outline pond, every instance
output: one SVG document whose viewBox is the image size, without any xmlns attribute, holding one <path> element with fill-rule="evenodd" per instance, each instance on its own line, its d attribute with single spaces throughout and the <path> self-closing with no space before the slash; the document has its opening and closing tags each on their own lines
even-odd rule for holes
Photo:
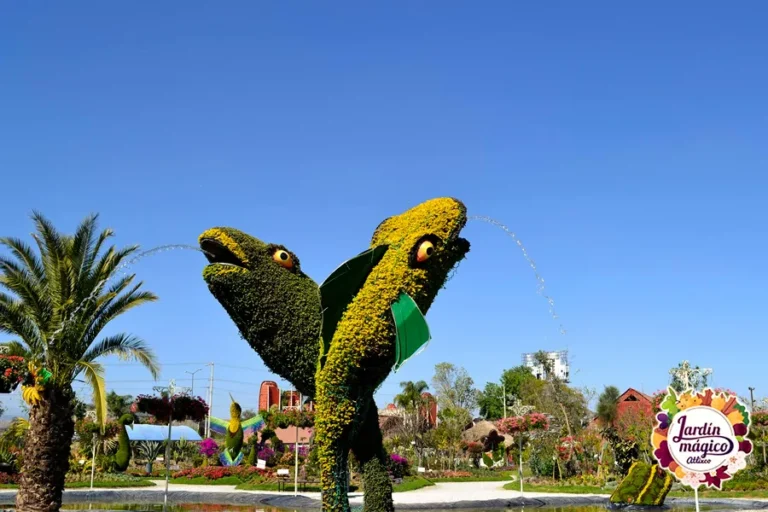
<svg viewBox="0 0 768 512">
<path fill-rule="evenodd" d="M 168 506 L 167 512 L 297 512 L 297 510 L 273 508 L 261 506 L 253 506 L 208 504 L 174 504 Z M 155 512 L 163 512 L 163 506 L 150 504 L 119 505 L 115 504 L 69 504 L 63 506 L 62 510 L 120 511 Z M 470 512 L 498 512 L 502 510 L 506 512 L 530 512 L 534 510 L 542 512 L 605 512 L 611 509 L 604 506 L 593 506 L 543 507 L 528 507 L 527 509 L 522 507 L 502 509 L 474 509 Z M 693 506 L 673 506 L 665 509 L 673 512 L 693 510 Z M 418 512 L 462 512 L 458 509 L 444 510 L 436 509 L 432 510 L 421 510 Z M 702 511 L 713 511 L 711 507 L 701 507 Z M 359 507 L 353 507 L 353 511 L 362 509 Z"/>
</svg>

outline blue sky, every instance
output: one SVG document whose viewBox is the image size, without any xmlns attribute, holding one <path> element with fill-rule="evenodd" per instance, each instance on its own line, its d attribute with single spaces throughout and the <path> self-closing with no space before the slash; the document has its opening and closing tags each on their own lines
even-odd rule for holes
<svg viewBox="0 0 768 512">
<path fill-rule="evenodd" d="M 689 2 L 644 8 L 607 2 L 557 2 L 537 6 L 506 2 L 334 3 L 293 5 L 262 2 L 128 4 L 69 2 L 6 5 L 0 18 L 0 165 L 3 195 L 0 234 L 29 237 L 29 211 L 37 208 L 68 232 L 89 212 L 100 212 L 102 225 L 115 228 L 119 245 L 190 243 L 208 226 L 229 225 L 293 249 L 310 275 L 320 281 L 344 260 L 364 249 L 379 221 L 428 198 L 449 195 L 463 199 L 472 214 L 493 216 L 516 230 L 536 262 L 568 334 L 560 335 L 528 265 L 512 241 L 492 226 L 471 222 L 464 231 L 473 249 L 427 315 L 434 337 L 428 349 L 387 380 L 378 396 L 380 405 L 392 399 L 401 380 L 430 379 L 435 363 L 449 361 L 467 367 L 480 387 L 520 361 L 523 351 L 569 349 L 576 386 L 632 386 L 651 392 L 668 383 L 668 369 L 683 359 L 714 368 L 714 384 L 768 396 L 761 348 L 765 344 L 766 234 L 768 38 L 763 27 L 768 7 L 756 2 L 730 6 Z M 162 300 L 124 315 L 110 330 L 128 330 L 150 341 L 164 367 L 162 378 L 182 380 L 208 360 L 216 362 L 214 413 L 224 416 L 229 390 L 246 407 L 256 406 L 259 383 L 270 375 L 202 282 L 203 256 L 192 251 L 173 251 L 146 258 L 134 266 L 136 273 Z M 150 392 L 149 375 L 139 368 L 108 360 L 108 382 L 120 393 Z M 197 374 L 196 391 L 202 392 L 207 369 Z M 4 399 L 6 407 L 17 408 L 16 395 Z"/>
</svg>

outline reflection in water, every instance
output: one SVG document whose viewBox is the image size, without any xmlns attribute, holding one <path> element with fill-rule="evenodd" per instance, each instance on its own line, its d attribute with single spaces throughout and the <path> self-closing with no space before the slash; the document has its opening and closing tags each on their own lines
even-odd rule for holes
<svg viewBox="0 0 768 512">
<path fill-rule="evenodd" d="M 175 504 L 169 506 L 167 510 L 171 512 L 280 512 L 300 512 L 300 511 L 259 506 L 225 505 L 217 504 Z M 127 505 L 109 504 L 68 504 L 63 506 L 63 510 L 119 511 L 160 512 L 164 509 L 162 505 L 142 504 Z M 503 512 L 530 512 L 534 510 L 538 512 L 605 512 L 610 509 L 606 506 L 593 505 L 587 506 L 550 507 L 506 508 Z M 693 507 L 673 506 L 667 510 L 689 510 Z M 499 512 L 500 509 L 485 510 L 481 509 L 474 509 L 470 512 Z M 449 512 L 445 510 L 433 509 L 420 512 Z M 453 508 L 450 512 L 461 512 Z M 701 510 L 707 510 L 703 506 Z"/>
</svg>

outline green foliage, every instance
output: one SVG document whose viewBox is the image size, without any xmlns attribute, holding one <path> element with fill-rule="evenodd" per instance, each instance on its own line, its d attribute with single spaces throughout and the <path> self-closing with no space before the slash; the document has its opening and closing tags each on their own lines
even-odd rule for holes
<svg viewBox="0 0 768 512">
<path fill-rule="evenodd" d="M 131 451 L 129 438 L 127 433 L 126 426 L 134 422 L 134 418 L 132 414 L 125 414 L 117 421 L 121 428 L 118 435 L 118 449 L 115 455 L 115 467 L 117 471 L 123 472 L 128 468 L 130 461 L 132 449 Z"/>
<path fill-rule="evenodd" d="M 604 390 L 598 398 L 597 411 L 597 417 L 601 424 L 607 427 L 613 424 L 616 419 L 617 415 L 618 400 L 620 396 L 620 392 L 618 388 L 614 386 L 606 386 Z"/>
<path fill-rule="evenodd" d="M 114 418 L 121 418 L 122 416 L 131 413 L 130 408 L 133 401 L 133 395 L 119 395 L 113 390 L 106 395 L 107 411 L 110 416 Z"/>
<path fill-rule="evenodd" d="M 315 415 L 313 411 L 295 410 L 280 411 L 276 410 L 262 411 L 261 414 L 265 422 L 265 430 L 272 430 L 276 428 L 287 428 L 291 426 L 297 426 L 301 428 L 310 428 L 314 426 Z"/>
<path fill-rule="evenodd" d="M 0 329 L 16 337 L 26 359 L 52 371 L 51 380 L 43 387 L 61 389 L 71 398 L 60 406 L 70 408 L 75 395 L 69 391 L 74 378 L 81 372 L 93 390 L 97 415 L 103 422 L 106 417 L 106 401 L 102 366 L 94 362 L 104 356 L 117 355 L 137 360 L 157 376 L 159 369 L 152 353 L 142 340 L 126 334 L 116 334 L 99 339 L 101 332 L 110 322 L 130 309 L 157 299 L 151 292 L 138 291 L 141 285 L 133 285 L 134 275 L 113 279 L 121 265 L 135 253 L 137 247 L 102 250 L 105 242 L 114 234 L 110 229 L 97 233 L 97 216 L 88 216 L 78 227 L 74 235 L 61 234 L 47 219 L 38 213 L 32 215 L 37 231 L 35 238 L 39 254 L 19 238 L 1 238 L 0 243 L 9 250 L 12 258 L 0 257 L 0 280 L 13 295 L 0 295 Z"/>
<path fill-rule="evenodd" d="M 467 371 L 462 367 L 458 367 L 450 363 L 444 362 L 435 365 L 435 373 L 432 379 L 432 384 L 438 398 L 440 407 L 447 408 L 458 408 L 473 411 L 477 406 L 478 391 L 474 387 L 474 381 Z"/>
<path fill-rule="evenodd" d="M 610 498 L 611 503 L 618 504 L 628 504 L 654 506 L 661 506 L 672 485 L 672 477 L 657 466 L 644 463 L 639 461 L 632 464 L 627 475 L 619 484 Z"/>
<path fill-rule="evenodd" d="M 211 228 L 199 236 L 200 244 L 211 264 L 204 269 L 203 277 L 212 293 L 236 324 L 242 336 L 259 355 L 270 370 L 294 384 L 306 396 L 313 396 L 315 391 L 314 375 L 319 353 L 320 325 L 320 300 L 317 284 L 302 272 L 298 257 L 282 245 L 268 244 L 233 228 Z M 292 264 L 289 269 L 276 261 L 277 251 L 284 251 Z M 224 265 L 219 263 L 230 263 L 235 265 Z"/>
</svg>

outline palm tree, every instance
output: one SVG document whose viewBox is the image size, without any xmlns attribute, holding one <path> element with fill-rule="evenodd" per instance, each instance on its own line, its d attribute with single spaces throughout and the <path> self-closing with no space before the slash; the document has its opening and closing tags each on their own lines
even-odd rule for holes
<svg viewBox="0 0 768 512">
<path fill-rule="evenodd" d="M 29 361 L 30 376 L 22 388 L 24 398 L 29 404 L 29 428 L 23 454 L 24 466 L 16 504 L 18 509 L 28 511 L 59 511 L 74 429 L 73 412 L 75 397 L 72 387 L 73 380 L 81 375 L 92 389 L 97 418 L 104 424 L 107 410 L 103 366 L 96 361 L 103 356 L 114 355 L 138 361 L 156 378 L 159 368 L 153 353 L 140 338 L 122 333 L 98 338 L 109 322 L 132 308 L 157 299 L 151 292 L 139 291 L 142 283 L 133 284 L 134 275 L 117 276 L 123 264 L 138 248 L 134 246 L 122 249 L 111 247 L 102 253 L 103 245 L 114 233 L 108 229 L 97 233 L 97 215 L 88 216 L 78 227 L 74 235 L 61 234 L 43 215 L 35 212 L 32 216 L 36 229 L 32 236 L 40 254 L 18 238 L 0 238 L 0 243 L 10 251 L 10 257 L 0 256 L 0 287 L 11 294 L 0 292 L 0 333 L 8 333 L 18 340 L 5 344 L 9 353 L 21 355 Z"/>
<path fill-rule="evenodd" d="M 614 386 L 606 386 L 604 390 L 599 396 L 597 406 L 597 419 L 603 427 L 607 428 L 612 426 L 617 416 L 617 409 L 620 393 L 619 389 Z"/>
<path fill-rule="evenodd" d="M 419 459 L 421 459 L 422 445 L 420 436 L 426 423 L 426 418 L 424 418 L 424 406 L 426 401 L 422 395 L 429 387 L 425 381 L 421 380 L 417 382 L 409 381 L 401 382 L 400 385 L 402 389 L 401 393 L 395 396 L 395 404 L 399 407 L 403 408 L 406 412 L 404 420 L 404 426 L 417 444 Z M 413 421 L 405 420 L 408 416 L 408 412 L 413 414 Z"/>
</svg>

